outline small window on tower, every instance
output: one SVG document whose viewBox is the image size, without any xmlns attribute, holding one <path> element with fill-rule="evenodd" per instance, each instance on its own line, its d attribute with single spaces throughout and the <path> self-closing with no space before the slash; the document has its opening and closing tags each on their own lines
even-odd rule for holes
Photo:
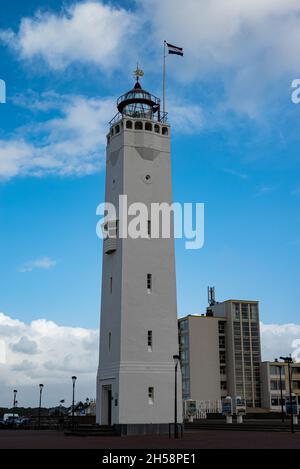
<svg viewBox="0 0 300 469">
<path fill-rule="evenodd" d="M 138 120 L 135 124 L 135 129 L 138 130 L 143 130 L 143 123 L 139 121 Z"/>
<path fill-rule="evenodd" d="M 149 387 L 148 390 L 148 400 L 150 405 L 153 405 L 154 403 L 154 389 L 153 387 Z"/>
<path fill-rule="evenodd" d="M 146 122 L 145 126 L 145 130 L 148 131 L 152 131 L 153 129 L 152 124 L 150 122 Z"/>
<path fill-rule="evenodd" d="M 167 127 L 163 127 L 162 130 L 162 134 L 166 136 L 168 135 L 168 128 Z"/>
<path fill-rule="evenodd" d="M 133 127 L 132 121 L 127 120 L 126 123 L 126 128 L 128 129 L 132 129 Z"/>
<path fill-rule="evenodd" d="M 153 338 L 153 333 L 152 331 L 148 331 L 148 351 L 151 352 L 152 352 Z"/>
<path fill-rule="evenodd" d="M 154 129 L 155 133 L 160 133 L 160 126 L 157 124 L 156 123 Z"/>
<path fill-rule="evenodd" d="M 120 133 L 120 125 L 117 125 L 115 128 L 115 132 L 116 134 Z"/>
<path fill-rule="evenodd" d="M 152 291 L 152 274 L 147 274 L 147 292 L 150 294 Z"/>
</svg>

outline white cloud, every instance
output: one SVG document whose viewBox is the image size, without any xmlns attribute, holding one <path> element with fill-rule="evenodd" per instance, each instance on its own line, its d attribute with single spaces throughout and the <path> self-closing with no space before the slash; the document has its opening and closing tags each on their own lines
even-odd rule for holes
<svg viewBox="0 0 300 469">
<path fill-rule="evenodd" d="M 79 176 L 92 174 L 101 168 L 107 127 L 107 123 L 113 114 L 115 103 L 111 98 L 99 99 L 91 99 L 80 96 L 59 96 L 52 93 L 46 93 L 38 98 L 36 96 L 32 100 L 24 98 L 18 101 L 19 105 L 25 105 L 32 110 L 42 112 L 50 109 L 56 113 L 57 117 L 35 123 L 24 128 L 17 129 L 11 139 L 0 140 L 0 179 L 7 179 L 17 176 L 33 176 L 38 177 L 51 174 L 57 174 L 61 176 L 68 176 L 72 175 Z M 43 101 L 43 105 L 38 104 Z"/>
<path fill-rule="evenodd" d="M 56 266 L 57 262 L 53 260 L 48 257 L 44 257 L 31 261 L 27 262 L 22 266 L 17 270 L 22 273 L 31 272 L 36 269 L 48 270 Z"/>
<path fill-rule="evenodd" d="M 280 325 L 276 324 L 265 324 L 261 323 L 261 330 L 263 354 L 263 360 L 273 360 L 282 356 L 287 356 L 291 353 L 294 358 L 300 361 L 300 325 L 294 324 L 293 323 Z"/>
<path fill-rule="evenodd" d="M 0 362 L 0 406 L 8 406 L 11 401 L 12 390 L 16 388 L 19 392 L 18 399 L 20 405 L 36 405 L 38 397 L 38 385 L 41 381 L 45 386 L 44 397 L 46 405 L 56 405 L 63 397 L 71 402 L 71 376 L 75 374 L 78 378 L 77 387 L 78 391 L 77 398 L 95 397 L 96 372 L 98 361 L 98 330 L 60 326 L 51 321 L 45 319 L 37 320 L 27 324 L 0 313 L 0 341 L 2 352 L 2 358 Z M 300 361 L 300 325 L 294 324 L 265 324 L 261 323 L 262 345 L 262 360 L 272 360 L 280 355 L 286 356 L 290 353 Z"/>
<path fill-rule="evenodd" d="M 287 99 L 290 83 L 299 74 L 300 58 L 296 48 L 300 38 L 300 5 L 298 0 L 185 0 L 146 0 L 136 0 L 135 12 L 121 8 L 110 6 L 99 1 L 75 2 L 60 13 L 38 12 L 32 18 L 22 18 L 18 31 L 0 30 L 0 40 L 12 47 L 23 60 L 41 59 L 52 69 L 63 70 L 72 63 L 95 64 L 104 70 L 117 69 L 122 70 L 139 57 L 154 71 L 161 70 L 161 50 L 163 38 L 185 48 L 185 56 L 183 60 L 168 59 L 169 76 L 186 84 L 205 81 L 216 86 L 214 99 L 219 98 L 213 105 L 223 113 L 231 109 L 257 119 L 272 97 L 272 112 L 280 99 Z M 194 98 L 198 95 L 195 89 Z"/>
<path fill-rule="evenodd" d="M 0 30 L 0 39 L 18 51 L 22 59 L 29 59 L 42 58 L 52 69 L 63 69 L 74 62 L 88 63 L 97 65 L 105 69 L 117 65 L 121 57 L 129 51 L 128 42 L 133 34 L 137 29 L 138 24 L 134 14 L 121 8 L 117 8 L 94 1 L 74 3 L 58 14 L 37 12 L 33 18 L 22 18 L 17 34 L 10 30 Z"/>
<path fill-rule="evenodd" d="M 173 76 L 177 76 L 183 83 L 194 82 L 201 80 L 208 81 L 216 86 L 215 94 L 223 101 L 222 110 L 231 109 L 244 113 L 253 118 L 257 117 L 261 107 L 265 104 L 270 93 L 276 94 L 277 102 L 280 96 L 284 99 L 287 92 L 282 84 L 281 94 L 274 90 L 274 86 L 283 76 L 287 81 L 287 88 L 292 79 L 298 77 L 300 66 L 300 59 L 296 46 L 300 41 L 300 5 L 298 0 L 185 0 L 150 0 L 146 2 L 139 0 L 140 7 L 144 12 L 144 18 L 151 19 L 152 33 L 150 37 L 151 43 L 160 44 L 163 37 L 173 44 L 184 47 L 185 51 L 184 61 L 171 59 L 169 63 Z"/>
<path fill-rule="evenodd" d="M 60 326 L 51 321 L 43 319 L 34 321 L 28 324 L 15 320 L 0 312 L 0 340 L 2 352 L 2 360 L 0 360 L 0 406 L 11 405 L 11 391 L 16 388 L 19 393 L 18 397 L 19 405 L 36 405 L 38 385 L 41 381 L 45 385 L 44 396 L 45 402 L 49 405 L 55 405 L 64 398 L 71 400 L 71 378 L 74 374 L 78 376 L 77 391 L 78 400 L 88 397 L 95 397 L 96 370 L 98 359 L 98 331 L 81 328 Z"/>
<path fill-rule="evenodd" d="M 22 336 L 19 341 L 11 345 L 11 349 L 15 352 L 24 354 L 33 355 L 37 354 L 38 350 L 37 344 L 35 341 L 31 340 L 26 336 Z"/>
<path fill-rule="evenodd" d="M 202 131 L 205 124 L 204 113 L 201 106 L 182 100 L 173 98 L 170 101 L 168 108 L 169 117 L 172 124 L 177 133 L 184 134 L 193 134 Z"/>
<path fill-rule="evenodd" d="M 46 92 L 39 96 L 30 92 L 26 95 L 14 97 L 14 103 L 33 112 L 36 122 L 16 130 L 11 139 L 0 140 L 0 179 L 8 179 L 18 176 L 26 176 L 41 177 L 46 175 L 73 176 L 81 176 L 93 174 L 103 167 L 106 136 L 109 121 L 116 111 L 115 99 L 111 98 L 101 99 L 70 95 L 59 95 L 53 92 Z M 192 105 L 185 101 L 179 99 L 170 101 L 170 117 L 175 128 L 178 133 L 194 133 L 202 130 L 204 123 L 202 108 L 197 105 Z M 48 112 L 55 113 L 56 117 L 38 121 L 39 114 L 43 115 Z"/>
<path fill-rule="evenodd" d="M 244 180 L 248 179 L 250 177 L 247 174 L 243 173 L 240 172 L 230 168 L 226 168 L 225 170 L 224 168 L 224 172 L 232 175 Z"/>
</svg>

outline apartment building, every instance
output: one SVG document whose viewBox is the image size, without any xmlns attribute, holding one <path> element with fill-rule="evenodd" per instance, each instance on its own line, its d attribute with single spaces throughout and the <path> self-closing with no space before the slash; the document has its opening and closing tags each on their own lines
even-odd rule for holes
<svg viewBox="0 0 300 469">
<path fill-rule="evenodd" d="M 183 399 L 206 400 L 216 400 L 229 396 L 233 397 L 240 396 L 246 399 L 247 407 L 261 407 L 261 393 L 260 374 L 261 352 L 259 321 L 259 305 L 258 301 L 228 300 L 221 303 L 212 301 L 205 316 L 190 315 L 179 320 L 179 336 L 182 371 Z"/>
<path fill-rule="evenodd" d="M 283 404 L 285 404 L 285 396 L 289 394 L 289 384 L 288 367 L 287 363 L 272 361 L 274 362 L 267 361 L 261 362 L 261 375 L 262 397 L 262 407 L 275 412 L 281 412 L 281 389 L 282 387 Z M 296 394 L 299 406 L 300 406 L 300 363 L 294 363 L 291 365 L 292 387 L 292 392 Z"/>
</svg>

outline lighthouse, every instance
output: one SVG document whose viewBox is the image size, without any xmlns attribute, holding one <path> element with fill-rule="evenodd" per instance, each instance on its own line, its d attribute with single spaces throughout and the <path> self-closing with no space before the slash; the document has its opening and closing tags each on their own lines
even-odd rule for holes
<svg viewBox="0 0 300 469">
<path fill-rule="evenodd" d="M 173 225 L 169 236 L 152 236 L 154 222 L 151 218 L 151 204 L 172 204 L 171 148 L 171 129 L 166 113 L 161 112 L 160 99 L 143 89 L 141 83 L 142 71 L 137 68 L 135 86 L 117 100 L 117 115 L 112 119 L 107 139 L 105 203 L 116 206 L 116 213 L 120 213 L 120 196 L 126 196 L 127 204 L 143 204 L 150 210 L 147 222 L 147 235 L 139 237 L 120 236 L 120 230 L 124 231 L 117 216 L 106 224 L 108 235 L 103 244 L 103 260 L 99 365 L 97 377 L 97 423 L 101 425 L 117 425 L 124 434 L 153 433 L 167 432 L 177 412 L 178 423 L 182 420 L 181 373 L 174 360 L 179 352 L 176 295 L 176 282 Z M 175 375 L 177 379 L 177 395 L 175 399 Z"/>
</svg>

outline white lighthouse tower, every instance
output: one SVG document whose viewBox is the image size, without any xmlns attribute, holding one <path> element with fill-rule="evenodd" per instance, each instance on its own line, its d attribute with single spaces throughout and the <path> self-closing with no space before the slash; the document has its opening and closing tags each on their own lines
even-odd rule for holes
<svg viewBox="0 0 300 469">
<path fill-rule="evenodd" d="M 109 233 L 117 233 L 116 239 L 112 236 L 104 241 L 103 254 L 102 293 L 100 338 L 100 354 L 97 381 L 97 423 L 101 425 L 118 425 L 124 434 L 167 431 L 169 423 L 174 423 L 175 403 L 175 371 L 174 356 L 178 354 L 178 336 L 173 228 L 169 238 L 152 238 L 151 233 L 152 221 L 150 216 L 147 223 L 149 236 L 135 239 L 119 237 L 120 228 L 118 219 L 109 221 Z M 126 195 L 128 206 L 134 203 L 144 203 L 150 209 L 152 203 L 172 203 L 172 190 L 170 144 L 170 127 L 160 109 L 160 100 L 142 89 L 139 79 L 142 71 L 136 70 L 137 80 L 133 89 L 118 99 L 117 106 L 119 112 L 110 124 L 110 131 L 107 138 L 106 189 L 106 202 L 114 204 L 119 210 L 119 195 Z M 182 420 L 181 376 L 178 366 L 177 409 L 178 423 Z"/>
</svg>

